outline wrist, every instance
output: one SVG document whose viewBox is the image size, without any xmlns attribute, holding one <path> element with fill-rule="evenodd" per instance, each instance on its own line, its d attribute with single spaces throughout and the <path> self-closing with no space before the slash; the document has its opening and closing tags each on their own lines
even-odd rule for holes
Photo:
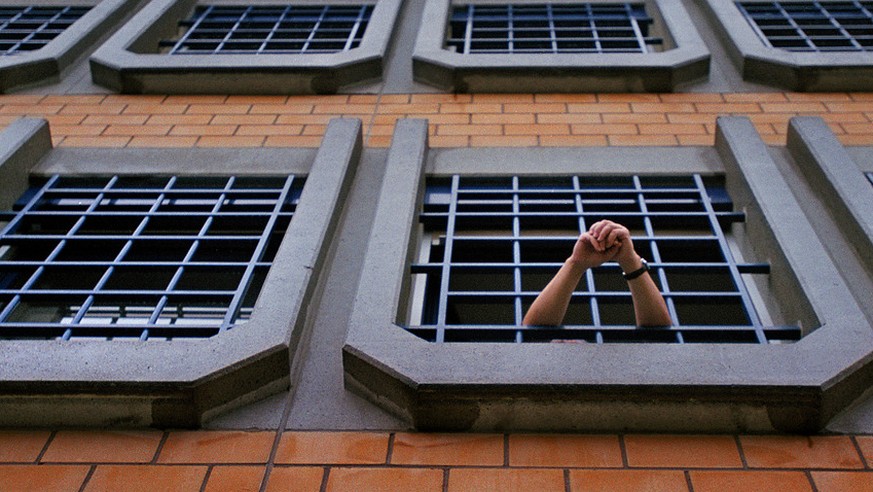
<svg viewBox="0 0 873 492">
<path fill-rule="evenodd" d="M 627 257 L 618 259 L 619 265 L 623 272 L 627 273 L 632 272 L 637 270 L 643 266 L 643 258 L 634 252 Z"/>
<path fill-rule="evenodd" d="M 566 259 L 564 264 L 570 268 L 575 271 L 581 271 L 583 272 L 592 267 L 587 262 L 582 259 L 576 258 L 572 256 Z"/>
</svg>

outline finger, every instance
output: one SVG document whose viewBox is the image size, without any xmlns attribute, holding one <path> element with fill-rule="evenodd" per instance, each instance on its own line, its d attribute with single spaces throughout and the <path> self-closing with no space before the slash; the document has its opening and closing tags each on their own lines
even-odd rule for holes
<svg viewBox="0 0 873 492">
<path fill-rule="evenodd" d="M 610 248 L 614 246 L 619 236 L 619 229 L 613 227 L 608 233 L 604 241 L 606 245 Z"/>
</svg>

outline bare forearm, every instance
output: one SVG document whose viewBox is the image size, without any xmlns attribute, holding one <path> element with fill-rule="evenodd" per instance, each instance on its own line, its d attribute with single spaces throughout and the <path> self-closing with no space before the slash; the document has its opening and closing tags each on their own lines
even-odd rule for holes
<svg viewBox="0 0 873 492">
<path fill-rule="evenodd" d="M 527 312 L 523 321 L 523 325 L 532 325 L 555 326 L 562 324 L 571 300 L 573 292 L 587 268 L 583 265 L 568 258 L 555 276 L 537 297 Z"/>
<path fill-rule="evenodd" d="M 635 315 L 636 325 L 641 327 L 650 326 L 668 326 L 673 324 L 663 297 L 648 271 L 638 277 L 628 281 L 628 285 L 632 295 Z M 642 262 L 639 256 L 635 255 L 629 260 L 620 261 L 620 265 L 624 272 L 631 272 L 641 267 Z"/>
</svg>

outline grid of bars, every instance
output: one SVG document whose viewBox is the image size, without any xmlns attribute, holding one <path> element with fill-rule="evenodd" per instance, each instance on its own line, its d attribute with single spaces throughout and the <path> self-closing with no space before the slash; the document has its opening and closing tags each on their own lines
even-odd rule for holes
<svg viewBox="0 0 873 492">
<path fill-rule="evenodd" d="M 185 33 L 177 40 L 165 40 L 160 42 L 160 48 L 170 54 L 310 54 L 343 52 L 358 47 L 364 35 L 373 10 L 373 5 L 348 6 L 326 5 L 298 6 L 285 5 L 275 6 L 228 6 L 209 5 L 197 7 L 191 18 L 179 22 Z"/>
<path fill-rule="evenodd" d="M 273 177 L 112 177 L 76 178 L 55 176 L 29 190 L 11 211 L 0 215 L 0 339 L 64 339 L 88 337 L 133 339 L 203 338 L 246 322 L 296 207 L 304 180 L 293 176 Z"/>
<path fill-rule="evenodd" d="M 46 45 L 89 11 L 91 7 L 83 6 L 40 6 L 18 7 L 0 6 L 0 55 L 11 55 L 21 52 L 38 50 Z"/>
<path fill-rule="evenodd" d="M 797 2 L 738 2 L 737 6 L 752 26 L 762 41 L 768 46 L 789 51 L 806 52 L 822 52 L 869 51 L 873 50 L 873 2 L 852 0 L 835 2 L 811 1 Z"/>
<path fill-rule="evenodd" d="M 429 180 L 420 219 L 423 231 L 421 257 L 411 266 L 413 297 L 420 300 L 421 312 L 412 311 L 410 332 L 433 342 L 541 342 L 564 339 L 601 343 L 622 342 L 703 343 L 779 343 L 801 338 L 798 327 L 763 326 L 741 275 L 769 273 L 769 265 L 734 262 L 724 228 L 745 219 L 742 213 L 732 212 L 732 203 L 720 182 L 694 175 L 682 177 L 509 177 L 503 178 L 455 177 Z M 631 231 L 637 253 L 649 260 L 651 275 L 664 294 L 675 326 L 663 328 L 636 328 L 632 300 L 617 263 L 611 262 L 587 272 L 573 295 L 564 327 L 522 327 L 523 314 L 569 255 L 579 234 L 603 218 L 625 224 Z"/>
<path fill-rule="evenodd" d="M 516 53 L 645 53 L 651 50 L 652 46 L 662 44 L 662 39 L 648 36 L 652 19 L 646 14 L 644 4 L 619 3 L 601 4 L 574 4 L 502 5 L 467 5 L 455 7 L 451 16 L 447 46 L 462 54 L 481 53 L 511 54 Z"/>
</svg>

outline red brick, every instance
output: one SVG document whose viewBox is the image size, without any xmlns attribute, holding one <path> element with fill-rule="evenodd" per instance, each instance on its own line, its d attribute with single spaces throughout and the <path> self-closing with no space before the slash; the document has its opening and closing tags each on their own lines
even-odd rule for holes
<svg viewBox="0 0 873 492">
<path fill-rule="evenodd" d="M 358 432 L 285 432 L 282 436 L 276 455 L 275 462 L 282 464 L 381 464 L 386 462 L 388 446 L 389 435 L 384 433 Z"/>
<path fill-rule="evenodd" d="M 472 102 L 472 95 L 468 94 L 412 94 L 410 101 L 413 103 L 467 103 Z"/>
<path fill-rule="evenodd" d="M 560 103 L 541 103 L 519 104 L 511 103 L 513 104 L 503 104 L 503 112 L 508 113 L 565 113 L 568 105 Z"/>
<path fill-rule="evenodd" d="M 721 94 L 726 102 L 735 102 L 739 103 L 744 102 L 765 103 L 778 102 L 783 102 L 787 101 L 785 94 L 780 92 L 774 92 L 768 93 L 757 92 L 753 93 L 729 93 Z"/>
<path fill-rule="evenodd" d="M 0 430 L 0 462 L 34 462 L 45 445 L 50 435 L 50 431 L 8 430 Z"/>
<path fill-rule="evenodd" d="M 132 138 L 128 136 L 108 136 L 88 137 L 68 136 L 61 141 L 58 145 L 65 147 L 93 147 L 116 148 L 121 148 L 127 146 Z"/>
<path fill-rule="evenodd" d="M 772 468 L 817 468 L 842 469 L 863 468 L 863 463 L 849 436 L 741 436 L 740 440 L 749 467 Z"/>
<path fill-rule="evenodd" d="M 669 146 L 676 145 L 678 141 L 675 136 L 671 135 L 608 135 L 609 145 L 616 146 Z"/>
<path fill-rule="evenodd" d="M 269 114 L 273 115 L 286 114 L 311 114 L 316 106 L 312 104 L 253 104 L 248 114 Z M 332 108 L 336 108 L 338 106 L 331 106 Z"/>
<path fill-rule="evenodd" d="M 812 487 L 807 477 L 803 472 L 783 471 L 692 471 L 690 475 L 693 488 L 695 492 L 755 492 L 768 491 L 791 492 L 812 492 Z"/>
<path fill-rule="evenodd" d="M 148 117 L 146 124 L 153 125 L 206 125 L 215 117 L 212 115 L 193 115 L 171 114 L 155 114 Z"/>
<path fill-rule="evenodd" d="M 253 136 L 284 135 L 300 135 L 303 129 L 303 125 L 240 125 L 235 134 L 240 136 L 244 136 L 248 135 Z"/>
<path fill-rule="evenodd" d="M 204 492 L 221 492 L 225 491 L 242 492 L 258 492 L 260 488 L 265 472 L 265 466 L 215 466 L 210 472 Z"/>
<path fill-rule="evenodd" d="M 323 137 L 319 136 L 302 136 L 280 135 L 271 135 L 266 137 L 263 145 L 267 147 L 316 147 L 320 146 Z"/>
<path fill-rule="evenodd" d="M 66 104 L 59 112 L 59 114 L 120 114 L 128 106 L 124 104 Z"/>
<path fill-rule="evenodd" d="M 641 491 L 664 492 L 688 492 L 688 487 L 683 471 L 649 470 L 570 470 L 570 489 L 574 492 L 634 492 Z"/>
<path fill-rule="evenodd" d="M 661 99 L 658 94 L 625 93 L 608 93 L 604 94 L 598 94 L 597 97 L 598 102 L 604 103 L 619 102 L 661 102 Z"/>
<path fill-rule="evenodd" d="M 0 114 L 36 115 L 56 114 L 60 112 L 63 107 L 62 105 L 28 105 L 6 104 L 0 107 Z"/>
<path fill-rule="evenodd" d="M 603 114 L 602 117 L 603 122 L 607 124 L 619 124 L 626 123 L 633 124 L 656 123 L 667 123 L 667 116 L 663 113 L 620 113 L 618 114 Z"/>
<path fill-rule="evenodd" d="M 51 133 L 59 136 L 64 135 L 89 136 L 96 136 L 101 134 L 106 129 L 106 125 L 59 125 L 61 124 L 51 126 Z"/>
<path fill-rule="evenodd" d="M 300 492 L 316 492 L 320 491 L 324 475 L 324 469 L 320 467 L 277 467 L 272 469 L 266 489 L 267 492 L 285 492 L 289 491 Z"/>
<path fill-rule="evenodd" d="M 147 136 L 135 136 L 128 143 L 128 147 L 193 147 L 197 141 L 197 137 L 193 136 L 163 136 L 159 137 Z"/>
<path fill-rule="evenodd" d="M 163 434 L 158 431 L 107 431 L 103 430 L 85 431 L 63 431 L 58 431 L 42 458 L 41 462 L 59 462 L 82 463 L 102 462 L 127 463 L 143 463 L 150 462 L 154 457 Z"/>
<path fill-rule="evenodd" d="M 726 101 L 723 95 L 719 93 L 670 93 L 660 95 L 661 102 L 668 103 L 720 103 Z"/>
<path fill-rule="evenodd" d="M 486 102 L 509 103 L 530 103 L 534 102 L 534 98 L 533 94 L 504 94 L 501 93 L 497 94 L 473 94 L 473 102 Z"/>
<path fill-rule="evenodd" d="M 597 94 L 580 94 L 546 93 L 544 94 L 534 94 L 534 102 L 539 103 L 547 103 L 551 102 L 556 103 L 592 103 L 597 102 Z"/>
<path fill-rule="evenodd" d="M 785 95 L 788 100 L 793 102 L 800 101 L 816 101 L 820 102 L 829 101 L 851 101 L 852 99 L 848 93 L 828 93 L 816 92 L 814 93 L 786 93 Z"/>
<path fill-rule="evenodd" d="M 656 435 L 630 435 L 625 437 L 625 444 L 629 467 L 710 468 L 736 468 L 743 467 L 739 452 L 733 437 L 728 436 Z"/>
<path fill-rule="evenodd" d="M 209 123 L 213 125 L 269 125 L 274 123 L 278 115 L 266 114 L 249 114 L 245 115 L 215 115 Z"/>
<path fill-rule="evenodd" d="M 538 141 L 536 136 L 496 136 L 474 135 L 470 137 L 470 145 L 476 147 L 530 147 L 537 146 Z"/>
<path fill-rule="evenodd" d="M 103 135 L 141 136 L 145 135 L 154 136 L 167 135 L 172 127 L 171 125 L 109 125 L 102 134 Z"/>
<path fill-rule="evenodd" d="M 509 436 L 509 466 L 538 467 L 619 467 L 623 466 L 620 446 L 618 437 L 613 435 L 536 435 L 514 434 Z"/>
<path fill-rule="evenodd" d="M 247 114 L 252 106 L 246 104 L 191 104 L 186 111 L 187 114 Z"/>
<path fill-rule="evenodd" d="M 95 470 L 85 490 L 87 492 L 98 492 L 102 491 L 111 492 L 140 492 L 144 490 L 184 492 L 189 491 L 199 491 L 203 483 L 207 470 L 207 466 L 164 466 L 142 465 L 99 465 Z"/>
<path fill-rule="evenodd" d="M 40 103 L 47 96 L 43 95 L 30 95 L 17 94 L 13 95 L 0 95 L 0 105 L 10 104 L 14 104 L 31 105 Z"/>
<path fill-rule="evenodd" d="M 177 103 L 192 104 L 221 104 L 227 101 L 228 96 L 224 95 L 168 95 L 164 101 L 166 103 L 179 104 Z"/>
<path fill-rule="evenodd" d="M 78 491 L 89 471 L 90 466 L 78 465 L 0 465 L 0 488 L 3 492 L 34 491 Z"/>
<path fill-rule="evenodd" d="M 671 112 L 676 113 L 689 112 L 691 113 L 696 112 L 695 104 L 687 103 L 632 103 L 631 106 L 632 111 L 636 113 L 666 113 Z"/>
<path fill-rule="evenodd" d="M 46 95 L 41 101 L 42 104 L 75 104 L 98 105 L 105 101 L 106 95 L 99 94 L 87 95 L 53 95 Z"/>
<path fill-rule="evenodd" d="M 647 135 L 656 135 L 671 134 L 675 135 L 686 134 L 705 134 L 708 132 L 703 124 L 687 124 L 669 123 L 667 124 L 642 124 L 638 125 L 640 134 Z"/>
<path fill-rule="evenodd" d="M 365 146 L 369 147 L 386 148 L 390 146 L 392 138 L 391 136 L 385 136 L 375 135 L 367 138 Z"/>
<path fill-rule="evenodd" d="M 170 132 L 170 135 L 177 136 L 191 136 L 214 135 L 233 135 L 237 129 L 236 125 L 211 125 L 175 125 Z"/>
<path fill-rule="evenodd" d="M 473 114 L 470 116 L 472 124 L 529 124 L 534 124 L 536 120 L 536 116 L 532 114 Z M 432 119 L 430 123 L 435 123 Z"/>
<path fill-rule="evenodd" d="M 638 126 L 634 124 L 577 124 L 570 127 L 573 135 L 605 135 L 628 134 L 635 135 L 639 133 Z"/>
<path fill-rule="evenodd" d="M 680 145 L 685 146 L 710 146 L 714 145 L 715 137 L 714 133 L 707 135 L 678 135 L 677 138 Z"/>
<path fill-rule="evenodd" d="M 579 147 L 602 146 L 607 146 L 607 137 L 604 135 L 581 135 L 559 136 L 549 136 L 545 135 L 539 137 L 539 142 L 541 146 Z"/>
<path fill-rule="evenodd" d="M 759 113 L 763 110 L 760 105 L 755 103 L 696 103 L 695 106 L 698 112 L 706 113 L 729 114 L 736 114 Z"/>
<path fill-rule="evenodd" d="M 347 102 L 349 97 L 348 95 L 336 94 L 338 95 L 322 95 L 316 96 L 310 95 L 290 96 L 287 101 L 288 104 L 304 103 L 313 104 L 343 104 Z"/>
<path fill-rule="evenodd" d="M 158 461 L 162 463 L 261 463 L 266 462 L 273 444 L 275 435 L 271 432 L 217 431 L 178 431 L 170 433 L 161 451 Z"/>
<path fill-rule="evenodd" d="M 145 103 L 158 104 L 162 102 L 166 99 L 166 95 L 138 95 L 116 94 L 108 94 L 103 100 L 104 103 L 133 104 L 140 104 Z"/>
<path fill-rule="evenodd" d="M 841 492 L 845 491 L 860 492 L 873 492 L 873 472 L 869 471 L 861 472 L 839 472 L 813 471 L 811 474 L 818 492 Z"/>
<path fill-rule="evenodd" d="M 764 112 L 771 113 L 815 113 L 828 111 L 824 104 L 816 102 L 807 102 L 805 103 L 762 103 L 761 106 Z"/>
<path fill-rule="evenodd" d="M 424 114 L 439 113 L 442 105 L 437 103 L 412 103 L 408 104 L 379 104 L 379 113 L 398 114 L 407 114 L 411 113 Z"/>
<path fill-rule="evenodd" d="M 855 439 L 862 453 L 862 457 L 866 462 L 868 466 L 873 466 L 873 436 L 856 436 Z"/>
<path fill-rule="evenodd" d="M 265 140 L 265 136 L 201 136 L 198 140 L 196 145 L 199 147 L 258 147 L 263 146 Z"/>
<path fill-rule="evenodd" d="M 600 114 L 592 113 L 553 114 L 549 113 L 535 115 L 537 123 L 550 124 L 555 124 L 559 123 L 568 124 L 594 124 L 601 123 L 603 119 Z"/>
<path fill-rule="evenodd" d="M 567 104 L 567 113 L 627 113 L 631 112 L 631 108 L 630 104 L 624 103 L 593 103 L 589 104 L 582 103 L 578 104 Z"/>
<path fill-rule="evenodd" d="M 122 113 L 123 114 L 147 114 L 151 115 L 160 114 L 182 114 L 188 109 L 188 105 L 184 104 L 170 104 L 162 103 L 158 104 L 148 103 L 143 104 L 128 104 Z"/>
<path fill-rule="evenodd" d="M 79 119 L 79 121 L 71 124 L 76 124 L 81 123 L 86 124 L 119 125 L 141 125 L 145 123 L 149 115 L 99 115 L 88 115 L 84 117 L 74 117 Z"/>
<path fill-rule="evenodd" d="M 357 492 L 370 490 L 384 492 L 407 492 L 411 491 L 422 492 L 441 492 L 443 488 L 443 471 L 439 469 L 421 468 L 331 468 L 326 488 L 327 492 Z"/>
<path fill-rule="evenodd" d="M 437 135 L 503 135 L 503 129 L 502 125 L 439 125 L 437 129 Z"/>
<path fill-rule="evenodd" d="M 222 102 L 229 104 L 245 104 L 249 105 L 264 104 L 285 104 L 290 97 L 281 95 L 230 95 Z"/>
<path fill-rule="evenodd" d="M 570 133 L 570 129 L 569 125 L 563 124 L 537 124 L 531 125 L 525 124 L 523 125 L 509 124 L 504 126 L 504 134 L 509 135 L 567 135 Z"/>
<path fill-rule="evenodd" d="M 336 116 L 326 114 L 312 115 L 308 115 L 280 114 L 276 120 L 275 124 L 297 124 L 301 125 L 312 124 L 326 124 Z"/>
<path fill-rule="evenodd" d="M 504 461 L 504 455 L 503 436 L 490 434 L 440 434 L 398 433 L 395 437 L 391 463 L 397 465 L 466 465 L 471 466 L 502 465 Z"/>
<path fill-rule="evenodd" d="M 450 470 L 448 480 L 448 492 L 489 491 L 526 492 L 530 491 L 545 492 L 551 491 L 565 492 L 563 470 L 529 469 L 484 468 L 457 468 Z"/>
<path fill-rule="evenodd" d="M 469 144 L 469 136 L 433 136 L 429 138 L 429 145 L 432 147 L 467 147 Z"/>
</svg>

